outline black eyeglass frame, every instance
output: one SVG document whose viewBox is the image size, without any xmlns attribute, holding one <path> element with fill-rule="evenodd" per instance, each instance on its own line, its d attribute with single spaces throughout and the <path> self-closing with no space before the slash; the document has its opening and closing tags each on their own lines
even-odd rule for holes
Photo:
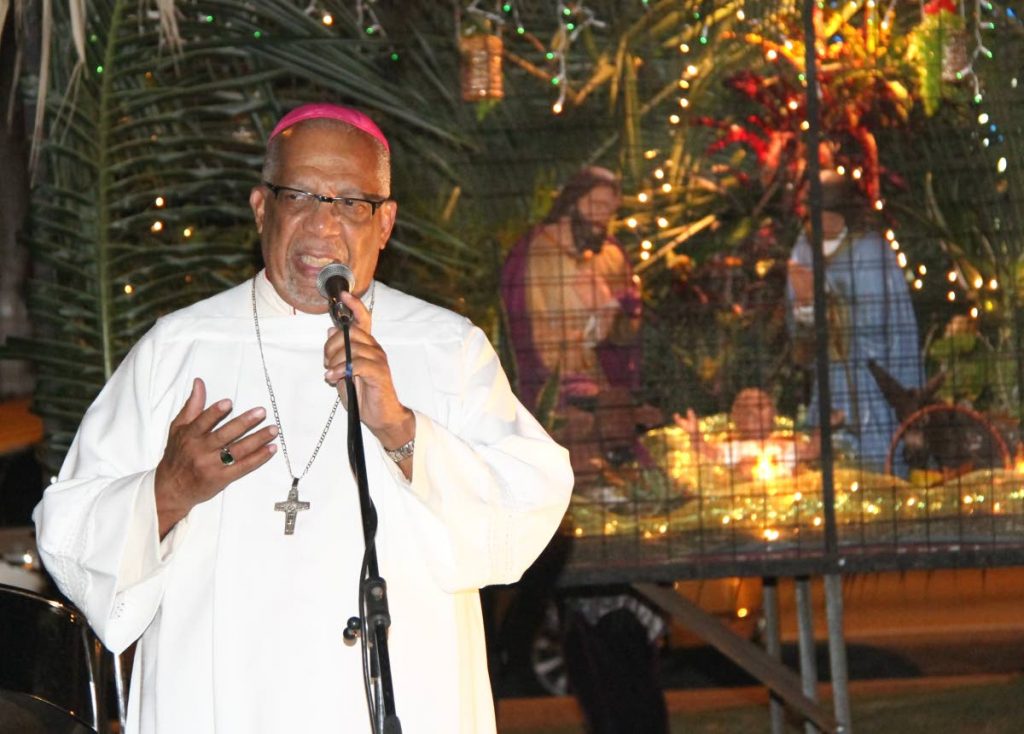
<svg viewBox="0 0 1024 734">
<path fill-rule="evenodd" d="M 281 191 L 290 191 L 312 197 L 321 203 L 332 204 L 345 201 L 365 203 L 371 205 L 371 218 L 375 215 L 377 210 L 385 203 L 391 200 L 389 196 L 378 200 L 367 199 L 359 197 L 347 196 L 334 197 L 307 191 L 293 187 L 286 186 L 275 184 L 264 179 L 262 183 L 274 194 L 275 200 Z"/>
</svg>

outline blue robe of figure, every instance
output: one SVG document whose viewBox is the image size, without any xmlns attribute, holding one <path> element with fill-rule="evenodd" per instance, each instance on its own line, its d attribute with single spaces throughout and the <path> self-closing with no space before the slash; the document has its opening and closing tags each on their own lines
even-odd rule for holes
<svg viewBox="0 0 1024 734">
<path fill-rule="evenodd" d="M 923 373 L 918 342 L 917 323 L 905 277 L 889 244 L 875 231 L 845 234 L 835 250 L 826 260 L 826 287 L 829 334 L 829 369 L 832 411 L 842 410 L 845 421 L 838 435 L 848 439 L 859 463 L 865 469 L 882 472 L 893 435 L 900 424 L 868 369 L 868 361 L 873 359 L 906 388 L 920 387 Z M 790 260 L 811 270 L 812 256 L 809 241 L 802 232 L 792 251 Z M 819 422 L 818 390 L 815 386 L 808 410 L 808 420 L 813 426 Z M 893 464 L 895 473 L 905 476 L 906 466 L 898 449 Z M 797 314 L 790 308 L 791 322 L 806 320 L 808 313 Z M 796 297 L 791 283 L 786 291 L 791 305 Z"/>
</svg>

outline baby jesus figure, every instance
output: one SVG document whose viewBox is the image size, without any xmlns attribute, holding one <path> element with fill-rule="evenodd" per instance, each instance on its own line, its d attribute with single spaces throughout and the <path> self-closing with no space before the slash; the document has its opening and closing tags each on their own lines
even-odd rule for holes
<svg viewBox="0 0 1024 734">
<path fill-rule="evenodd" d="M 736 481 L 768 481 L 778 478 L 794 476 L 801 464 L 818 459 L 820 442 L 817 430 L 811 435 L 794 432 L 791 427 L 779 425 L 773 399 L 759 388 L 745 388 L 738 393 L 731 406 L 728 425 L 717 430 L 705 424 L 703 432 L 701 422 L 692 410 L 687 411 L 686 417 L 675 415 L 675 423 L 687 432 L 701 462 L 716 466 L 732 473 Z"/>
</svg>

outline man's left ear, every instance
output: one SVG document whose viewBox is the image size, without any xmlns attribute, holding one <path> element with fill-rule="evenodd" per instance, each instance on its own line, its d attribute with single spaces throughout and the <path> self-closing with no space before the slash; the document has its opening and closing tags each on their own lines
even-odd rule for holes
<svg viewBox="0 0 1024 734">
<path fill-rule="evenodd" d="M 381 205 L 378 214 L 378 225 L 381 238 L 380 249 L 384 249 L 391 235 L 397 216 L 398 203 L 392 200 L 388 200 Z"/>
</svg>

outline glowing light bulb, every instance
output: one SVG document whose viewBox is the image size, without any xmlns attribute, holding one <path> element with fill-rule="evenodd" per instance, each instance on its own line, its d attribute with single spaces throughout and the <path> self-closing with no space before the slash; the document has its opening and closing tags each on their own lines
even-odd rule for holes
<svg viewBox="0 0 1024 734">
<path fill-rule="evenodd" d="M 778 54 L 774 49 L 769 49 L 765 54 L 767 61 L 776 61 Z"/>
<path fill-rule="evenodd" d="M 165 199 L 161 196 L 157 196 L 154 201 L 154 205 L 159 208 L 165 206 Z"/>
<path fill-rule="evenodd" d="M 653 245 L 653 243 L 649 240 L 642 240 L 641 245 L 642 249 L 647 250 L 648 250 L 652 249 Z"/>
<path fill-rule="evenodd" d="M 654 177 L 660 180 L 663 179 L 665 174 L 663 169 L 659 168 L 654 171 Z"/>
<path fill-rule="evenodd" d="M 640 192 L 637 197 L 639 202 L 642 203 L 646 203 L 649 199 L 649 195 L 645 192 Z"/>
<path fill-rule="evenodd" d="M 631 228 L 636 228 L 636 227 L 638 223 L 637 219 L 633 217 L 629 217 L 626 221 L 627 226 Z"/>
<path fill-rule="evenodd" d="M 658 217 L 656 221 L 659 228 L 663 228 L 667 227 L 669 223 L 665 217 Z"/>
<path fill-rule="evenodd" d="M 333 16 L 326 12 L 322 17 L 322 23 L 326 26 L 331 26 L 333 23 Z"/>
<path fill-rule="evenodd" d="M 162 221 L 157 220 L 150 226 L 151 232 L 157 233 L 163 230 L 164 225 Z"/>
<path fill-rule="evenodd" d="M 661 188 L 664 193 L 670 193 L 672 190 L 672 184 L 667 182 L 663 184 Z"/>
</svg>

